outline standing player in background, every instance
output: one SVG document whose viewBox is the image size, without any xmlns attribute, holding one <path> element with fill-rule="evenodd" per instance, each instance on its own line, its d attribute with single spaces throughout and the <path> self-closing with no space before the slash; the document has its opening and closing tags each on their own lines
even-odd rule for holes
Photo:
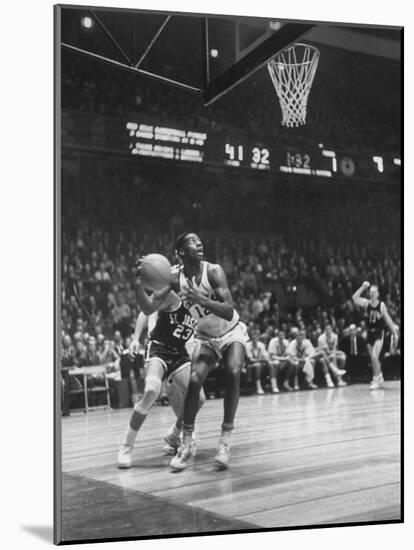
<svg viewBox="0 0 414 550">
<path fill-rule="evenodd" d="M 136 403 L 118 455 L 118 468 L 130 468 L 132 463 L 132 451 L 138 432 L 161 391 L 162 381 L 167 377 L 167 386 L 171 405 L 177 417 L 177 421 L 168 431 L 164 439 L 166 444 L 163 450 L 173 455 L 179 444 L 179 438 L 181 430 L 184 398 L 189 380 L 190 372 L 190 360 L 186 346 L 194 334 L 195 321 L 176 293 L 168 291 L 157 291 L 150 297 L 143 287 L 139 274 L 139 264 L 138 262 L 137 291 L 137 300 L 142 310 L 137 320 L 134 338 L 134 343 L 138 341 L 143 330 L 148 322 L 149 344 L 144 393 L 140 401 Z M 197 403 L 197 408 L 201 407 L 205 399 L 203 391 Z"/>
<path fill-rule="evenodd" d="M 384 380 L 380 360 L 380 354 L 383 346 L 384 336 L 385 322 L 394 338 L 398 338 L 394 324 L 390 316 L 384 303 L 380 300 L 378 286 L 365 281 L 357 291 L 353 294 L 353 302 L 364 309 L 367 327 L 367 346 L 373 369 L 373 379 L 370 385 L 370 390 L 376 390 L 383 386 Z M 369 299 L 361 297 L 362 293 L 369 288 Z"/>
<path fill-rule="evenodd" d="M 228 468 L 230 459 L 230 443 L 240 392 L 240 373 L 245 361 L 245 351 L 248 337 L 246 327 L 235 310 L 225 274 L 221 266 L 204 261 L 203 243 L 195 233 L 188 232 L 180 235 L 176 241 L 176 251 L 183 264 L 174 278 L 172 283 L 197 322 L 196 343 L 192 357 L 192 371 L 187 395 L 184 406 L 183 443 L 170 465 L 173 470 L 180 471 L 186 467 L 193 453 L 191 442 L 198 407 L 200 390 L 207 376 L 216 366 L 219 359 L 223 359 L 226 382 L 226 392 L 224 398 L 224 416 L 215 459 L 216 464 L 221 468 Z"/>
<path fill-rule="evenodd" d="M 333 388 L 334 386 L 331 376 L 332 372 L 338 386 L 345 386 L 346 382 L 343 381 L 342 376 L 346 374 L 346 372 L 343 368 L 346 362 L 346 356 L 344 352 L 338 349 L 338 335 L 333 330 L 331 325 L 327 324 L 323 333 L 318 337 L 317 348 L 320 353 L 320 358 L 327 385 L 327 387 Z"/>
</svg>

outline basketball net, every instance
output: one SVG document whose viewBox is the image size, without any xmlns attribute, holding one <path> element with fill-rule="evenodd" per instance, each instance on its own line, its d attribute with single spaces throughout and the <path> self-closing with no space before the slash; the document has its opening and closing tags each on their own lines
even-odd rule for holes
<svg viewBox="0 0 414 550">
<path fill-rule="evenodd" d="M 267 67 L 280 103 L 282 114 L 282 125 L 289 127 L 300 126 L 306 124 L 307 104 L 308 98 L 316 71 L 320 55 L 319 51 L 316 47 L 309 45 L 297 43 L 277 54 L 272 60 L 268 62 Z"/>
</svg>

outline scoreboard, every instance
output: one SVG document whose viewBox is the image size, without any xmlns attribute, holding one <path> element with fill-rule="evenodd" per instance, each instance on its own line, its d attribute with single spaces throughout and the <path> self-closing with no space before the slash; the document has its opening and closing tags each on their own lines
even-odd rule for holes
<svg viewBox="0 0 414 550">
<path fill-rule="evenodd" d="M 204 145 L 207 137 L 206 133 L 199 132 L 188 130 L 183 130 L 134 122 L 127 122 L 126 126 L 130 139 L 129 144 L 129 148 L 132 155 L 146 156 L 179 160 L 193 162 L 202 162 L 204 158 Z"/>
<path fill-rule="evenodd" d="M 315 175 L 325 177 L 332 177 L 332 163 L 329 158 L 325 157 L 320 149 L 316 148 L 300 149 L 293 147 L 279 145 L 267 146 L 252 143 L 248 144 L 225 142 L 223 161 L 226 166 L 241 166 L 248 167 L 257 170 L 268 170 L 291 173 L 310 175 Z"/>
<path fill-rule="evenodd" d="M 372 179 L 399 179 L 401 162 L 400 158 L 374 153 L 372 155 L 331 150 L 323 144 L 292 146 L 277 142 L 264 142 L 235 139 L 226 139 L 216 134 L 210 136 L 205 132 L 153 125 L 142 122 L 127 121 L 125 126 L 128 136 L 128 145 L 130 154 L 139 157 L 153 157 L 193 163 L 200 163 L 261 171 L 327 178 L 339 177 L 348 178 L 358 177 Z"/>
</svg>

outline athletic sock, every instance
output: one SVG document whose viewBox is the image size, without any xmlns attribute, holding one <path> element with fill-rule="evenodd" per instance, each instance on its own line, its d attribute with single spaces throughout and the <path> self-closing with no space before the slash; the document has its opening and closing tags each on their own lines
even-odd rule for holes
<svg viewBox="0 0 414 550">
<path fill-rule="evenodd" d="M 127 430 L 124 436 L 122 443 L 122 445 L 129 446 L 133 447 L 134 444 L 137 436 L 138 431 L 128 426 Z"/>
<path fill-rule="evenodd" d="M 186 445 L 191 445 L 192 441 L 192 436 L 194 429 L 194 424 L 190 425 L 183 424 L 183 444 Z"/>
<path fill-rule="evenodd" d="M 222 443 L 226 444 L 230 444 L 231 436 L 233 429 L 233 425 L 223 423 L 222 427 L 221 436 L 219 442 L 220 445 Z"/>
<path fill-rule="evenodd" d="M 276 389 L 277 387 L 276 379 L 275 378 L 271 378 L 271 385 L 272 389 Z"/>
<path fill-rule="evenodd" d="M 219 444 L 230 444 L 232 432 L 227 430 L 222 430 L 222 432 L 219 440 Z"/>
<path fill-rule="evenodd" d="M 169 429 L 168 431 L 168 435 L 173 436 L 171 437 L 177 438 L 180 436 L 181 430 L 182 429 L 177 428 L 177 426 L 175 422 Z"/>
<path fill-rule="evenodd" d="M 146 418 L 147 413 L 143 414 L 144 413 L 134 410 L 131 417 L 130 422 L 122 443 L 124 445 L 128 445 L 133 446 L 134 444 L 139 430 Z"/>
</svg>

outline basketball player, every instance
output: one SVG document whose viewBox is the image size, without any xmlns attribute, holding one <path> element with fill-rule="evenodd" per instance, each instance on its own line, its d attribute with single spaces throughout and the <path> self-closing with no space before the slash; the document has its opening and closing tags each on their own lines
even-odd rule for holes
<svg viewBox="0 0 414 550">
<path fill-rule="evenodd" d="M 270 359 L 271 375 L 271 382 L 273 393 L 278 393 L 279 391 L 277 384 L 277 379 L 280 371 L 285 370 L 283 388 L 288 391 L 293 391 L 293 389 L 288 382 L 294 373 L 294 368 L 289 361 L 287 353 L 289 342 L 286 338 L 283 330 L 278 331 L 276 328 L 274 338 L 271 339 L 268 345 L 268 352 Z"/>
<path fill-rule="evenodd" d="M 320 354 L 319 358 L 321 361 L 326 381 L 327 387 L 333 388 L 334 384 L 331 377 L 331 373 L 332 373 L 336 381 L 337 386 L 345 386 L 346 382 L 343 381 L 342 376 L 347 373 L 343 368 L 346 361 L 346 356 L 344 352 L 338 349 L 338 335 L 333 330 L 331 325 L 327 324 L 323 333 L 318 337 L 317 350 Z"/>
<path fill-rule="evenodd" d="M 288 359 L 294 370 L 294 390 L 297 391 L 299 390 L 298 378 L 299 370 L 303 370 L 305 377 L 305 381 L 308 389 L 315 389 L 318 387 L 313 383 L 314 376 L 315 350 L 310 340 L 306 338 L 305 330 L 298 330 L 294 339 L 289 344 L 287 351 Z"/>
<path fill-rule="evenodd" d="M 149 344 L 144 393 L 141 399 L 135 406 L 118 455 L 118 468 L 130 468 L 132 463 L 132 450 L 139 430 L 160 393 L 163 379 L 167 377 L 167 387 L 171 405 L 177 417 L 177 421 L 168 431 L 164 439 L 166 444 L 163 450 L 169 454 L 174 454 L 179 445 L 179 438 L 182 425 L 183 404 L 190 376 L 190 360 L 186 347 L 193 335 L 196 322 L 175 292 L 160 291 L 154 292 L 151 297 L 146 293 L 139 275 L 139 264 L 138 262 L 137 291 L 137 300 L 142 310 L 137 320 L 134 341 L 138 341 L 147 321 L 146 317 L 148 314 Z M 205 399 L 203 391 L 199 397 L 197 408 L 201 407 Z"/>
<path fill-rule="evenodd" d="M 248 368 L 255 371 L 256 393 L 258 395 L 264 395 L 264 391 L 261 382 L 262 368 L 269 365 L 269 356 L 264 343 L 259 341 L 260 334 L 259 330 L 253 330 L 251 334 L 251 339 L 247 344 L 246 349 L 246 353 L 248 361 Z M 272 393 L 276 393 L 275 388 L 272 382 Z"/>
<path fill-rule="evenodd" d="M 191 232 L 180 234 L 176 241 L 176 251 L 183 264 L 178 271 L 172 283 L 197 322 L 196 343 L 192 357 L 192 370 L 187 394 L 184 406 L 183 441 L 176 456 L 171 460 L 170 466 L 173 471 L 180 471 L 186 468 L 193 453 L 191 442 L 198 406 L 200 390 L 207 376 L 216 366 L 218 359 L 223 359 L 226 377 L 226 391 L 224 399 L 224 415 L 221 434 L 215 457 L 216 465 L 220 468 L 228 468 L 230 459 L 230 443 L 240 392 L 240 373 L 245 361 L 246 345 L 248 340 L 246 327 L 233 307 L 232 297 L 228 287 L 226 276 L 221 266 L 204 261 L 203 245 L 198 235 Z"/>
<path fill-rule="evenodd" d="M 370 385 L 370 390 L 376 390 L 383 386 L 384 380 L 381 368 L 380 357 L 384 339 L 385 322 L 394 338 L 397 338 L 395 327 L 384 303 L 380 300 L 378 286 L 365 281 L 357 291 L 353 294 L 353 302 L 364 309 L 367 327 L 367 346 L 373 369 L 373 379 Z M 361 294 L 369 287 L 369 299 L 361 297 Z"/>
</svg>

